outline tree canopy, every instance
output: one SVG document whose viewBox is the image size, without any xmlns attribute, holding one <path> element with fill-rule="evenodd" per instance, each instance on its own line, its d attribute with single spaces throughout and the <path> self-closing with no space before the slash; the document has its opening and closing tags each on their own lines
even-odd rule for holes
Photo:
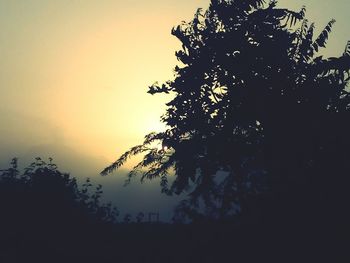
<svg viewBox="0 0 350 263">
<path fill-rule="evenodd" d="M 143 144 L 135 146 L 101 172 L 105 175 L 120 167 L 133 155 L 144 154 L 144 158 L 129 172 L 129 179 L 140 173 L 142 180 L 160 177 L 162 189 L 167 194 L 189 192 L 189 199 L 181 203 L 180 207 L 193 215 L 203 205 L 213 217 L 223 217 L 245 211 L 250 199 L 268 192 L 273 194 L 297 192 L 317 196 L 337 193 L 340 199 L 347 198 L 343 183 L 348 182 L 346 175 L 348 169 L 346 164 L 350 142 L 349 108 L 350 98 L 347 86 L 350 75 L 350 42 L 346 46 L 345 50 L 339 57 L 325 58 L 321 54 L 336 20 L 331 20 L 318 36 L 314 36 L 315 26 L 306 19 L 306 8 L 296 11 L 278 7 L 276 1 L 252 0 L 212 0 L 207 10 L 198 9 L 192 21 L 181 23 L 171 31 L 182 42 L 182 49 L 175 54 L 181 64 L 174 69 L 175 78 L 161 85 L 155 84 L 148 89 L 150 94 L 166 93 L 173 94 L 173 99 L 167 103 L 167 109 L 161 120 L 168 127 L 165 131 L 146 135 Z M 168 183 L 169 176 L 173 171 L 175 175 L 173 183 Z M 162 144 L 161 149 L 155 144 Z"/>
</svg>

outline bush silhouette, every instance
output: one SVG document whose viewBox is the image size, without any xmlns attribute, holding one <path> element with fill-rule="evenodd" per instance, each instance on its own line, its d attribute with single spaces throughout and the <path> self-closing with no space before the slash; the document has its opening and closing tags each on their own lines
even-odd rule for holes
<svg viewBox="0 0 350 263">
<path fill-rule="evenodd" d="M 171 31 L 182 42 L 182 49 L 175 53 L 182 66 L 175 66 L 175 79 L 161 85 L 155 84 L 149 88 L 149 94 L 168 93 L 174 95 L 161 119 L 167 126 L 165 132 L 147 134 L 143 144 L 133 147 L 112 164 L 104 169 L 101 174 L 106 175 L 124 164 L 131 155 L 144 154 L 144 159 L 128 174 L 130 178 L 140 173 L 142 180 L 160 177 L 163 192 L 170 194 L 189 193 L 189 198 L 181 203 L 178 210 L 183 216 L 188 215 L 192 218 L 227 218 L 238 214 L 247 215 L 261 210 L 268 211 L 295 210 L 297 214 L 307 213 L 309 207 L 317 208 L 320 214 L 325 203 L 333 213 L 343 210 L 349 198 L 345 185 L 349 184 L 347 162 L 350 143 L 349 107 L 350 97 L 346 87 L 349 80 L 350 58 L 350 43 L 340 57 L 324 58 L 319 52 L 325 45 L 335 21 L 331 20 L 318 37 L 314 35 L 315 26 L 305 18 L 306 10 L 295 11 L 277 7 L 276 0 L 266 4 L 264 0 L 242 1 L 228 1 L 212 0 L 207 11 L 199 9 L 190 23 L 182 23 Z M 176 179 L 169 186 L 168 177 L 173 170 Z M 272 205 L 270 210 L 263 203 Z"/>
<path fill-rule="evenodd" d="M 11 163 L 11 167 L 0 172 L 0 202 L 1 212 L 0 225 L 4 237 L 4 233 L 10 235 L 23 234 L 28 236 L 32 235 L 37 237 L 58 234 L 74 232 L 94 224 L 102 224 L 115 222 L 117 215 L 117 210 L 109 204 L 102 204 L 100 201 L 102 191 L 101 186 L 97 186 L 95 192 L 91 192 L 89 189 L 92 185 L 88 179 L 84 185 L 80 188 L 77 183 L 76 179 L 65 173 L 60 172 L 50 158 L 49 164 L 38 158 L 31 165 L 24 169 L 22 173 L 17 169 L 17 159 L 13 159 Z"/>
</svg>

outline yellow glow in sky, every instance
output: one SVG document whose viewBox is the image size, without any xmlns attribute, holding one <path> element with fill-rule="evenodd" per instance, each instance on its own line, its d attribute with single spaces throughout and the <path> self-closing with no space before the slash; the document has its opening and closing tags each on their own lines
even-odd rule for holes
<svg viewBox="0 0 350 263">
<path fill-rule="evenodd" d="M 173 52 L 180 48 L 180 43 L 170 34 L 171 28 L 184 20 L 189 21 L 198 7 L 207 8 L 209 1 L 203 0 L 164 0 L 130 1 L 108 0 L 46 0 L 0 0 L 0 122 L 0 147 L 14 153 L 19 144 L 26 146 L 25 151 L 38 144 L 69 146 L 77 152 L 105 159 L 105 166 L 130 147 L 142 142 L 144 135 L 151 131 L 164 129 L 159 120 L 165 109 L 164 103 L 171 98 L 147 95 L 148 86 L 157 81 L 162 82 L 172 77 L 172 68 L 178 63 Z M 350 21 L 347 12 L 350 6 L 348 0 L 321 1 L 316 0 L 280 0 L 279 4 L 298 9 L 303 5 L 307 6 L 309 20 L 315 20 L 318 29 L 322 29 L 332 17 L 338 19 L 333 36 L 329 42 L 329 55 L 339 55 L 350 36 L 347 27 Z"/>
</svg>

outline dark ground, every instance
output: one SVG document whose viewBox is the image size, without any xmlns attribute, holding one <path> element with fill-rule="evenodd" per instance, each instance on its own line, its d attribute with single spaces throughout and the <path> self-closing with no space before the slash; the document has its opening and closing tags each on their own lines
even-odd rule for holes
<svg viewBox="0 0 350 263">
<path fill-rule="evenodd" d="M 111 225 L 87 225 L 69 232 L 62 229 L 30 229 L 21 233 L 7 229 L 2 231 L 0 246 L 1 255 L 0 262 L 140 262 L 349 262 L 349 237 L 344 228 L 338 225 L 328 226 L 316 223 L 312 225 L 265 223 L 253 225 L 241 225 L 231 222 L 218 222 L 214 223 L 202 223 L 187 225 L 182 225 L 135 223 Z"/>
</svg>

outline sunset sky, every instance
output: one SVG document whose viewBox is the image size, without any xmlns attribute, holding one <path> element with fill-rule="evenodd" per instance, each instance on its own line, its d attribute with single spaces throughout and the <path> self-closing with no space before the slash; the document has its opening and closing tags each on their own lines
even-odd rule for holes
<svg viewBox="0 0 350 263">
<path fill-rule="evenodd" d="M 52 156 L 69 171 L 81 170 L 81 166 L 91 169 L 92 173 L 99 171 L 133 145 L 141 143 L 145 134 L 151 131 L 163 129 L 158 119 L 165 109 L 164 104 L 169 98 L 147 94 L 148 87 L 156 81 L 162 82 L 172 77 L 172 70 L 177 62 L 173 52 L 180 48 L 180 43 L 170 34 L 171 28 L 184 20 L 189 21 L 198 7 L 207 8 L 209 1 L 205 0 L 71 0 L 0 0 L 0 163 L 2 168 L 12 156 L 22 157 L 25 161 L 37 156 L 47 157 Z M 326 55 L 337 56 L 343 52 L 346 43 L 350 38 L 349 23 L 350 0 L 321 1 L 317 0 L 280 0 L 278 5 L 300 10 L 302 5 L 306 5 L 308 20 L 316 22 L 317 29 L 321 30 L 332 17 L 337 20 Z"/>
</svg>

